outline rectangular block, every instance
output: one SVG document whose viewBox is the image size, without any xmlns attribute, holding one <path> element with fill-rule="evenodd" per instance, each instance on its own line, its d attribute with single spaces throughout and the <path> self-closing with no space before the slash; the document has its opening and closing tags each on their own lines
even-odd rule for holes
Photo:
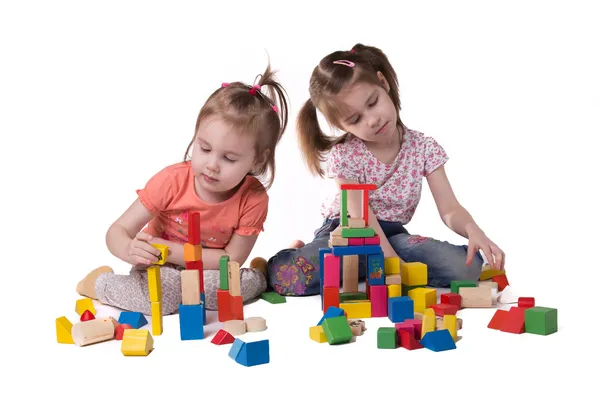
<svg viewBox="0 0 600 400">
<path fill-rule="evenodd" d="M 426 285 L 412 286 L 405 285 L 404 283 L 401 284 L 402 290 L 402 295 L 404 296 L 408 296 L 409 291 L 410 291 L 417 288 L 426 288 Z"/>
<path fill-rule="evenodd" d="M 423 313 L 426 309 L 437 303 L 437 294 L 436 289 L 432 288 L 417 288 L 409 291 L 408 296 L 413 299 L 415 312 Z"/>
<path fill-rule="evenodd" d="M 339 307 L 340 304 L 339 299 L 339 287 L 323 287 L 323 311 L 325 311 L 330 307 Z"/>
<path fill-rule="evenodd" d="M 376 234 L 372 237 L 370 237 L 364 238 L 364 244 L 367 245 L 380 245 L 380 236 Z"/>
<path fill-rule="evenodd" d="M 371 286 L 378 285 L 385 285 L 384 260 L 383 253 L 379 254 L 371 254 L 367 255 L 367 278 Z"/>
<path fill-rule="evenodd" d="M 194 245 L 190 243 L 184 243 L 184 261 L 195 261 L 202 260 L 202 246 L 198 244 L 199 245 Z"/>
<path fill-rule="evenodd" d="M 457 306 L 459 309 L 462 308 L 462 299 L 460 295 L 455 293 L 444 293 L 440 295 L 440 303 L 444 304 L 448 304 Z"/>
<path fill-rule="evenodd" d="M 372 317 L 385 317 L 388 315 L 387 304 L 387 289 L 385 285 L 370 285 L 370 297 L 372 313 Z"/>
<path fill-rule="evenodd" d="M 240 267 L 238 262 L 234 261 L 228 261 L 228 276 L 229 292 L 232 297 L 241 296 L 241 286 Z"/>
<path fill-rule="evenodd" d="M 343 256 L 342 263 L 343 261 L 343 268 L 342 291 L 345 293 L 353 293 L 358 292 L 359 261 L 358 256 L 354 255 L 352 256 Z"/>
<path fill-rule="evenodd" d="M 387 290 L 388 298 L 398 297 L 402 296 L 402 294 L 401 285 L 392 284 L 390 285 L 385 285 L 387 286 Z"/>
<path fill-rule="evenodd" d="M 385 279 L 385 284 L 388 285 L 396 285 L 400 287 L 402 283 L 401 275 L 400 274 L 396 274 L 390 275 L 386 274 Z"/>
<path fill-rule="evenodd" d="M 181 284 L 182 304 L 187 305 L 193 305 L 200 304 L 199 277 L 199 270 L 183 270 L 180 272 L 181 278 Z"/>
<path fill-rule="evenodd" d="M 162 293 L 160 275 L 160 265 L 152 265 L 147 268 L 147 273 L 148 285 L 150 301 L 153 302 L 162 301 Z"/>
<path fill-rule="evenodd" d="M 243 305 L 243 299 L 241 295 L 239 296 L 232 296 L 231 295 L 230 300 L 232 319 L 235 320 L 244 320 Z"/>
<path fill-rule="evenodd" d="M 378 185 L 374 184 L 343 184 L 339 186 L 341 190 L 362 190 L 360 191 L 368 190 L 366 191 L 372 190 L 376 190 Z"/>
<path fill-rule="evenodd" d="M 455 281 L 451 281 L 451 292 L 457 294 L 459 294 L 459 289 L 462 287 L 477 287 L 477 283 L 475 281 L 469 280 L 453 280 Z"/>
<path fill-rule="evenodd" d="M 348 227 L 351 228 L 364 228 L 366 227 L 365 220 L 361 218 L 349 218 L 348 221 Z"/>
<path fill-rule="evenodd" d="M 185 305 L 181 304 L 179 308 L 180 334 L 181 340 L 195 340 L 204 339 L 204 332 L 203 309 L 204 305 Z"/>
<path fill-rule="evenodd" d="M 492 308 L 492 292 L 491 288 L 487 287 L 459 287 L 459 294 L 462 299 L 462 308 Z"/>
<path fill-rule="evenodd" d="M 188 212 L 188 243 L 195 245 L 200 245 L 201 241 L 200 234 L 200 212 Z"/>
<path fill-rule="evenodd" d="M 324 257 L 324 285 L 327 287 L 339 287 L 340 279 L 340 268 L 341 257 L 330 254 L 326 254 Z"/>
<path fill-rule="evenodd" d="M 349 246 L 349 240 L 348 238 L 336 237 L 338 236 L 330 238 L 328 245 L 330 247 L 345 246 Z"/>
<path fill-rule="evenodd" d="M 221 289 L 217 289 L 217 301 L 218 321 L 223 322 L 228 321 L 234 319 L 232 314 L 231 307 L 231 297 L 228 290 Z"/>
<path fill-rule="evenodd" d="M 364 238 L 359 238 L 353 237 L 355 238 L 348 238 L 348 245 L 351 246 L 362 246 L 366 243 L 365 242 Z"/>
<path fill-rule="evenodd" d="M 359 246 L 337 247 L 333 247 L 331 250 L 332 254 L 337 256 L 354 255 L 360 255 L 377 254 L 382 253 L 382 249 L 380 245 L 366 245 L 364 246 Z"/>
<path fill-rule="evenodd" d="M 204 279 L 203 268 L 203 262 L 204 261 L 201 260 L 197 261 L 187 261 L 185 262 L 187 271 L 188 270 L 198 270 L 199 272 L 199 289 L 200 293 L 204 293 L 204 282 L 203 277 Z"/>
<path fill-rule="evenodd" d="M 157 244 L 155 243 L 151 245 L 160 251 L 160 253 L 158 257 L 158 261 L 155 262 L 154 265 L 163 265 L 167 262 L 168 252 L 168 247 L 167 245 Z"/>
<path fill-rule="evenodd" d="M 450 333 L 452 338 L 456 343 L 457 335 L 457 319 L 456 315 L 445 315 L 443 318 L 443 329 L 447 329 Z"/>
<path fill-rule="evenodd" d="M 228 264 L 230 260 L 229 256 L 228 255 L 224 255 L 220 257 L 219 264 L 219 269 L 220 273 L 219 278 L 220 278 L 219 283 L 219 288 L 223 290 L 229 290 L 229 275 Z"/>
<path fill-rule="evenodd" d="M 428 284 L 428 278 L 427 265 L 423 263 L 419 262 L 411 262 L 409 263 L 405 263 L 400 265 L 402 282 L 408 286 L 423 286 Z"/>
<path fill-rule="evenodd" d="M 375 234 L 374 228 L 368 227 L 366 228 L 343 228 L 342 231 L 342 237 L 345 238 L 355 238 L 360 237 L 364 238 L 369 237 L 373 237 Z"/>
<path fill-rule="evenodd" d="M 400 262 L 400 258 L 398 257 L 389 257 L 384 259 L 384 273 L 387 275 L 400 275 L 401 273 Z"/>
<path fill-rule="evenodd" d="M 364 292 L 360 292 L 356 291 L 358 292 L 350 292 L 340 293 L 339 295 L 339 299 L 340 303 L 349 302 L 349 301 L 358 300 L 368 300 L 368 295 Z"/>
<path fill-rule="evenodd" d="M 161 306 L 161 302 L 151 302 L 151 316 L 152 334 L 156 336 L 157 335 L 161 335 L 163 331 L 163 319 Z"/>
<path fill-rule="evenodd" d="M 340 303 L 339 307 L 346 312 L 347 318 L 351 319 L 372 318 L 372 306 L 370 300 L 355 300 L 353 301 L 349 301 L 344 303 Z"/>
</svg>

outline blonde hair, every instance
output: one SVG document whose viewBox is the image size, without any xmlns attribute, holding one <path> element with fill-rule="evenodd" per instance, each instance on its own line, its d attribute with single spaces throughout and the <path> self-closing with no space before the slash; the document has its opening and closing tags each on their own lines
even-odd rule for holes
<svg viewBox="0 0 600 400">
<path fill-rule="evenodd" d="M 212 116 L 218 116 L 241 132 L 252 134 L 257 138 L 255 150 L 257 157 L 269 150 L 267 158 L 254 170 L 249 172 L 250 175 L 261 178 L 264 188 L 268 189 L 272 186 L 275 175 L 275 150 L 288 124 L 288 103 L 285 89 L 275 78 L 275 73 L 268 64 L 266 70 L 256 77 L 260 80 L 254 85 L 249 85 L 238 81 L 224 84 L 212 93 L 202 107 L 198 115 L 193 137 L 189 143 L 184 156 L 184 162 L 188 160 L 190 149 L 193 144 L 201 122 Z"/>
<path fill-rule="evenodd" d="M 333 97 L 339 93 L 347 84 L 362 82 L 382 86 L 376 72 L 381 72 L 390 86 L 389 94 L 398 114 L 401 110 L 397 76 L 386 55 L 379 48 L 358 44 L 354 45 L 351 51 L 336 51 L 323 58 L 313 71 L 310 80 L 309 91 L 310 97 L 299 111 L 297 122 L 297 132 L 304 159 L 311 173 L 323 177 L 324 172 L 320 164 L 325 161 L 325 156 L 335 144 L 342 142 L 348 137 L 348 132 L 338 138 L 323 133 L 318 123 L 317 110 L 321 111 L 330 125 L 342 129 L 340 122 L 341 115 Z M 333 64 L 337 60 L 345 60 L 355 63 L 354 68 L 343 64 Z M 398 115 L 398 127 L 403 125 Z"/>
</svg>

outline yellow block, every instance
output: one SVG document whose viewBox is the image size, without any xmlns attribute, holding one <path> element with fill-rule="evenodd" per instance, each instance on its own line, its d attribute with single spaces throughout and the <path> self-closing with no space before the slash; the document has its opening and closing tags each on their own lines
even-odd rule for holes
<svg viewBox="0 0 600 400">
<path fill-rule="evenodd" d="M 150 302 L 157 302 L 162 300 L 161 280 L 160 275 L 160 265 L 153 265 L 147 268 L 147 274 Z"/>
<path fill-rule="evenodd" d="M 505 271 L 501 270 L 491 269 L 488 264 L 487 268 L 484 267 L 480 275 L 480 281 L 483 281 L 488 280 L 494 277 L 495 276 L 501 275 L 505 275 Z"/>
<path fill-rule="evenodd" d="M 423 263 L 419 262 L 412 262 L 410 263 L 405 263 L 401 265 L 401 276 L 402 284 L 409 286 L 420 286 L 427 285 L 428 281 L 427 272 L 427 265 Z"/>
<path fill-rule="evenodd" d="M 121 351 L 124 356 L 147 356 L 153 348 L 153 338 L 148 330 L 144 329 L 125 329 L 122 341 Z"/>
<path fill-rule="evenodd" d="M 57 342 L 65 344 L 75 344 L 72 337 L 71 332 L 73 325 L 65 316 L 63 316 L 56 319 L 56 328 Z"/>
<path fill-rule="evenodd" d="M 152 335 L 161 335 L 163 331 L 163 319 L 161 309 L 161 302 L 160 301 L 156 302 L 151 302 L 151 311 Z"/>
<path fill-rule="evenodd" d="M 450 315 L 448 314 L 443 316 L 443 329 L 447 329 L 450 333 L 454 341 L 456 342 L 457 336 L 457 319 L 456 315 Z"/>
<path fill-rule="evenodd" d="M 351 301 L 347 301 L 340 304 L 339 307 L 346 312 L 347 318 L 352 319 L 371 318 L 372 312 L 371 304 L 370 300 L 353 300 Z"/>
<path fill-rule="evenodd" d="M 309 331 L 309 335 L 311 339 L 319 343 L 322 343 L 327 342 L 327 339 L 322 326 L 321 325 L 317 326 L 310 327 Z"/>
<path fill-rule="evenodd" d="M 78 315 L 82 315 L 86 310 L 89 310 L 92 314 L 96 315 L 96 311 L 93 302 L 91 298 L 83 298 L 76 301 L 76 306 L 75 311 L 76 311 Z"/>
<path fill-rule="evenodd" d="M 184 243 L 184 261 L 197 261 L 202 260 L 202 246 L 200 245 L 194 245 L 190 243 Z"/>
<path fill-rule="evenodd" d="M 384 259 L 384 272 L 386 276 L 391 275 L 400 274 L 400 261 L 399 257 L 389 257 Z"/>
<path fill-rule="evenodd" d="M 168 246 L 159 244 L 152 244 L 153 247 L 157 248 L 160 252 L 159 258 L 157 262 L 154 264 L 159 265 L 163 265 L 167 262 L 168 250 Z"/>
<path fill-rule="evenodd" d="M 388 285 L 387 288 L 388 298 L 397 297 L 401 297 L 401 285 L 391 284 L 393 285 Z"/>
<path fill-rule="evenodd" d="M 413 299 L 414 305 L 414 311 L 417 312 L 422 313 L 428 308 L 437 303 L 437 294 L 436 289 L 432 288 L 416 288 L 408 291 L 408 296 Z"/>
<path fill-rule="evenodd" d="M 436 327 L 436 317 L 434 311 L 430 308 L 426 308 L 428 309 L 424 310 L 422 322 L 421 335 L 421 339 L 424 337 L 427 332 L 435 331 Z"/>
</svg>

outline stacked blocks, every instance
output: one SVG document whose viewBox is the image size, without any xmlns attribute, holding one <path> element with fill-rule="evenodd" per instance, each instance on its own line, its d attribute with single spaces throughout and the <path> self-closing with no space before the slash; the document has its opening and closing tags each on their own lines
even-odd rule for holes
<svg viewBox="0 0 600 400">
<path fill-rule="evenodd" d="M 233 320 L 244 320 L 243 303 L 241 293 L 241 288 L 240 267 L 238 262 L 231 261 L 228 255 L 222 255 L 219 262 L 220 270 L 220 279 L 219 288 L 217 291 L 217 298 L 218 320 L 222 322 Z"/>
</svg>

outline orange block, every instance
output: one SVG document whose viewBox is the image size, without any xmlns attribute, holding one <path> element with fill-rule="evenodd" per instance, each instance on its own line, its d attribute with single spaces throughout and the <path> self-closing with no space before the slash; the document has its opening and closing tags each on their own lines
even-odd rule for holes
<svg viewBox="0 0 600 400">
<path fill-rule="evenodd" d="M 197 261 L 202 260 L 202 246 L 200 245 L 194 245 L 190 243 L 184 243 L 184 261 Z"/>
<path fill-rule="evenodd" d="M 218 321 L 223 322 L 228 321 L 234 319 L 232 313 L 232 304 L 231 297 L 228 290 L 218 289 L 217 292 L 217 301 Z"/>
<path fill-rule="evenodd" d="M 231 309 L 232 319 L 237 320 L 244 320 L 243 305 L 242 296 L 230 296 L 230 305 Z"/>
<path fill-rule="evenodd" d="M 335 307 L 339 307 L 340 302 L 339 299 L 339 287 L 323 287 L 323 313 L 331 306 Z"/>
</svg>

